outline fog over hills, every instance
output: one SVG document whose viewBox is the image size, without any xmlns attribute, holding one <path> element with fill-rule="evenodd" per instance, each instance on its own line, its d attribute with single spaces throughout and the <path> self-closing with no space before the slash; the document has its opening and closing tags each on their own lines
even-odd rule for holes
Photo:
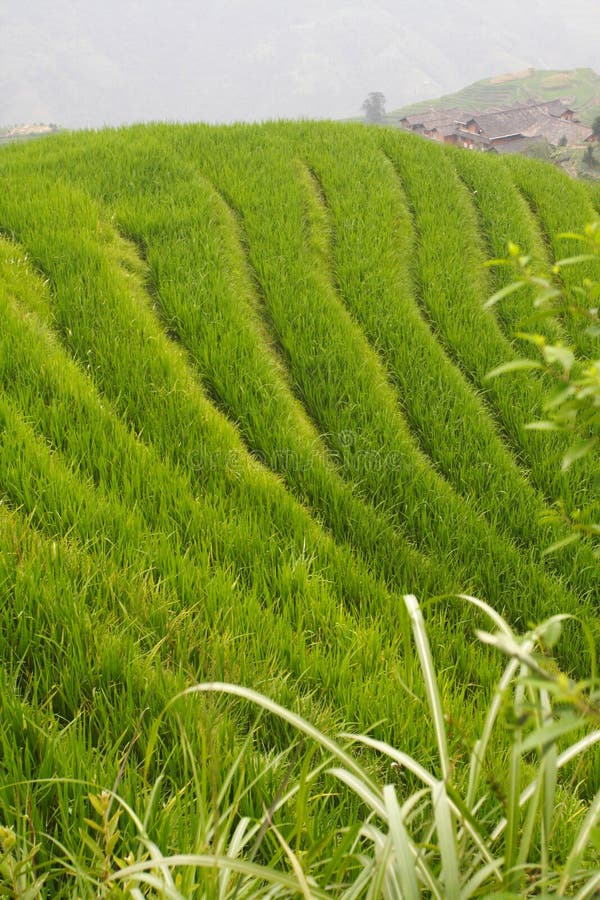
<svg viewBox="0 0 600 900">
<path fill-rule="evenodd" d="M 4 0 L 0 7 L 0 124 L 43 121 L 77 128 L 155 119 L 224 121 L 290 117 L 342 117 L 356 115 L 368 91 L 384 91 L 390 108 L 453 91 L 476 79 L 533 66 L 541 68 L 597 67 L 600 25 L 597 0 L 507 0 L 502 4 L 488 0 L 425 0 L 419 3 L 385 0 L 366 4 L 341 0 L 309 0 L 293 6 L 273 0 L 106 0 L 101 4 L 87 0 Z"/>
</svg>

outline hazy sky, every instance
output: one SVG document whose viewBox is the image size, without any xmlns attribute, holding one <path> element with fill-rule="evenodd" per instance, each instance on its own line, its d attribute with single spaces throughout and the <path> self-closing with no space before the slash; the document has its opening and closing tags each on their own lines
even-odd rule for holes
<svg viewBox="0 0 600 900">
<path fill-rule="evenodd" d="M 476 79 L 533 66 L 543 68 L 600 67 L 600 0 L 384 0 L 362 3 L 345 0 L 131 0 L 0 0 L 0 125 L 41 121 L 76 127 L 160 119 L 220 121 L 249 120 L 282 117 L 342 117 L 356 115 L 367 92 L 377 90 L 385 93 L 388 109 L 459 88 Z"/>
</svg>

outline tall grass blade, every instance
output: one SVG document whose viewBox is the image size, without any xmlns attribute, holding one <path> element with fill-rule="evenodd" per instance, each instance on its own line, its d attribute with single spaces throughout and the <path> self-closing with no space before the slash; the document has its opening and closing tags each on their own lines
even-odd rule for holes
<svg viewBox="0 0 600 900">
<path fill-rule="evenodd" d="M 451 762 L 449 756 L 443 710 L 440 697 L 428 638 L 421 610 L 416 597 L 410 594 L 403 597 L 410 617 L 429 704 L 432 716 L 441 766 L 443 781 L 449 781 L 451 774 Z"/>
<path fill-rule="evenodd" d="M 600 820 L 600 790 L 595 796 L 588 810 L 570 851 L 564 867 L 563 875 L 560 882 L 559 891 L 563 893 L 568 889 L 570 883 L 575 876 L 577 867 L 579 864 L 591 839 L 592 833 Z"/>
<path fill-rule="evenodd" d="M 457 842 L 452 819 L 452 815 L 444 781 L 437 781 L 432 790 L 432 800 L 442 866 L 441 879 L 443 883 L 446 896 L 449 900 L 458 900 L 460 895 L 459 872 L 459 863 L 457 857 Z"/>
<path fill-rule="evenodd" d="M 404 825 L 402 812 L 399 805 L 394 787 L 387 784 L 383 789 L 383 796 L 387 814 L 388 825 L 395 852 L 397 870 L 402 892 L 403 900 L 418 900 L 419 894 L 417 879 L 415 871 L 418 853 L 412 842 Z"/>
</svg>

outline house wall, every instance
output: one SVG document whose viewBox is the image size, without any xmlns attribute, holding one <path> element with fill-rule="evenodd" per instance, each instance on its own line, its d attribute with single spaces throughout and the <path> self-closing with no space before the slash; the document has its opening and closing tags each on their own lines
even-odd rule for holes
<svg viewBox="0 0 600 900">
<path fill-rule="evenodd" d="M 505 146 L 514 143 L 522 141 L 523 135 L 511 135 L 509 136 L 491 139 L 492 146 Z"/>
</svg>

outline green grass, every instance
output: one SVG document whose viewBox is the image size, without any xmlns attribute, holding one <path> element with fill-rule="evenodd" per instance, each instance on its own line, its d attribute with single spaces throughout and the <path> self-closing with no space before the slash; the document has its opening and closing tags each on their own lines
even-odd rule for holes
<svg viewBox="0 0 600 900">
<path fill-rule="evenodd" d="M 588 183 L 587 187 L 592 203 L 597 214 L 600 214 L 600 184 Z"/>
<path fill-rule="evenodd" d="M 330 731 L 344 726 L 371 732 L 427 762 L 435 754 L 425 710 L 426 694 L 401 595 L 439 597 L 427 614 L 442 701 L 451 720 L 448 751 L 459 760 L 483 722 L 481 702 L 500 675 L 498 659 L 469 639 L 476 616 L 447 596 L 461 591 L 480 595 L 520 627 L 561 610 L 585 617 L 596 636 L 597 565 L 583 543 L 557 557 L 543 557 L 543 547 L 558 535 L 538 518 L 559 497 L 592 496 L 597 459 L 570 475 L 555 475 L 565 444 L 522 429 L 539 412 L 546 388 L 542 380 L 485 380 L 490 368 L 524 352 L 514 333 L 530 302 L 526 295 L 489 312 L 481 304 L 503 284 L 503 273 L 483 267 L 487 258 L 504 254 L 509 237 L 541 257 L 564 253 L 549 242 L 555 230 L 581 228 L 594 212 L 589 192 L 543 164 L 460 155 L 391 130 L 304 123 L 237 127 L 154 126 L 68 135 L 8 148 L 0 160 L 0 683 L 0 825 L 13 826 L 23 844 L 40 842 L 36 870 L 48 872 L 53 896 L 68 896 L 70 882 L 53 869 L 53 840 L 78 859 L 93 851 L 82 835 L 90 810 L 88 796 L 117 785 L 124 802 L 150 809 L 148 828 L 166 852 L 204 852 L 203 838 L 188 844 L 200 792 L 208 806 L 245 740 L 248 784 L 266 766 L 267 782 L 236 799 L 233 782 L 225 789 L 236 815 L 259 816 L 285 781 L 290 729 L 268 718 L 269 741 L 262 741 L 251 710 L 223 698 L 174 705 L 153 730 L 170 697 L 197 681 L 232 681 L 260 690 Z M 359 801 L 332 797 L 316 824 L 298 826 L 298 845 L 310 828 L 313 845 Z M 564 665 L 580 676 L 588 672 L 584 641 L 574 631 Z M 570 334 L 572 323 L 548 323 L 549 334 Z M 585 772 L 590 786 L 598 778 L 592 763 Z"/>
<path fill-rule="evenodd" d="M 554 259 L 560 259 L 581 253 L 581 245 L 576 241 L 561 237 L 561 232 L 578 232 L 577 221 L 593 221 L 597 214 L 584 183 L 563 177 L 562 173 L 550 167 L 540 169 L 528 159 L 514 156 L 506 163 L 517 186 L 537 216 Z M 576 317 L 565 325 L 580 354 L 587 356 L 596 352 L 596 346 L 587 333 L 587 322 Z M 580 284 L 585 276 L 597 279 L 600 273 L 600 263 L 595 260 L 584 265 L 565 268 L 560 275 L 566 287 Z"/>
</svg>

